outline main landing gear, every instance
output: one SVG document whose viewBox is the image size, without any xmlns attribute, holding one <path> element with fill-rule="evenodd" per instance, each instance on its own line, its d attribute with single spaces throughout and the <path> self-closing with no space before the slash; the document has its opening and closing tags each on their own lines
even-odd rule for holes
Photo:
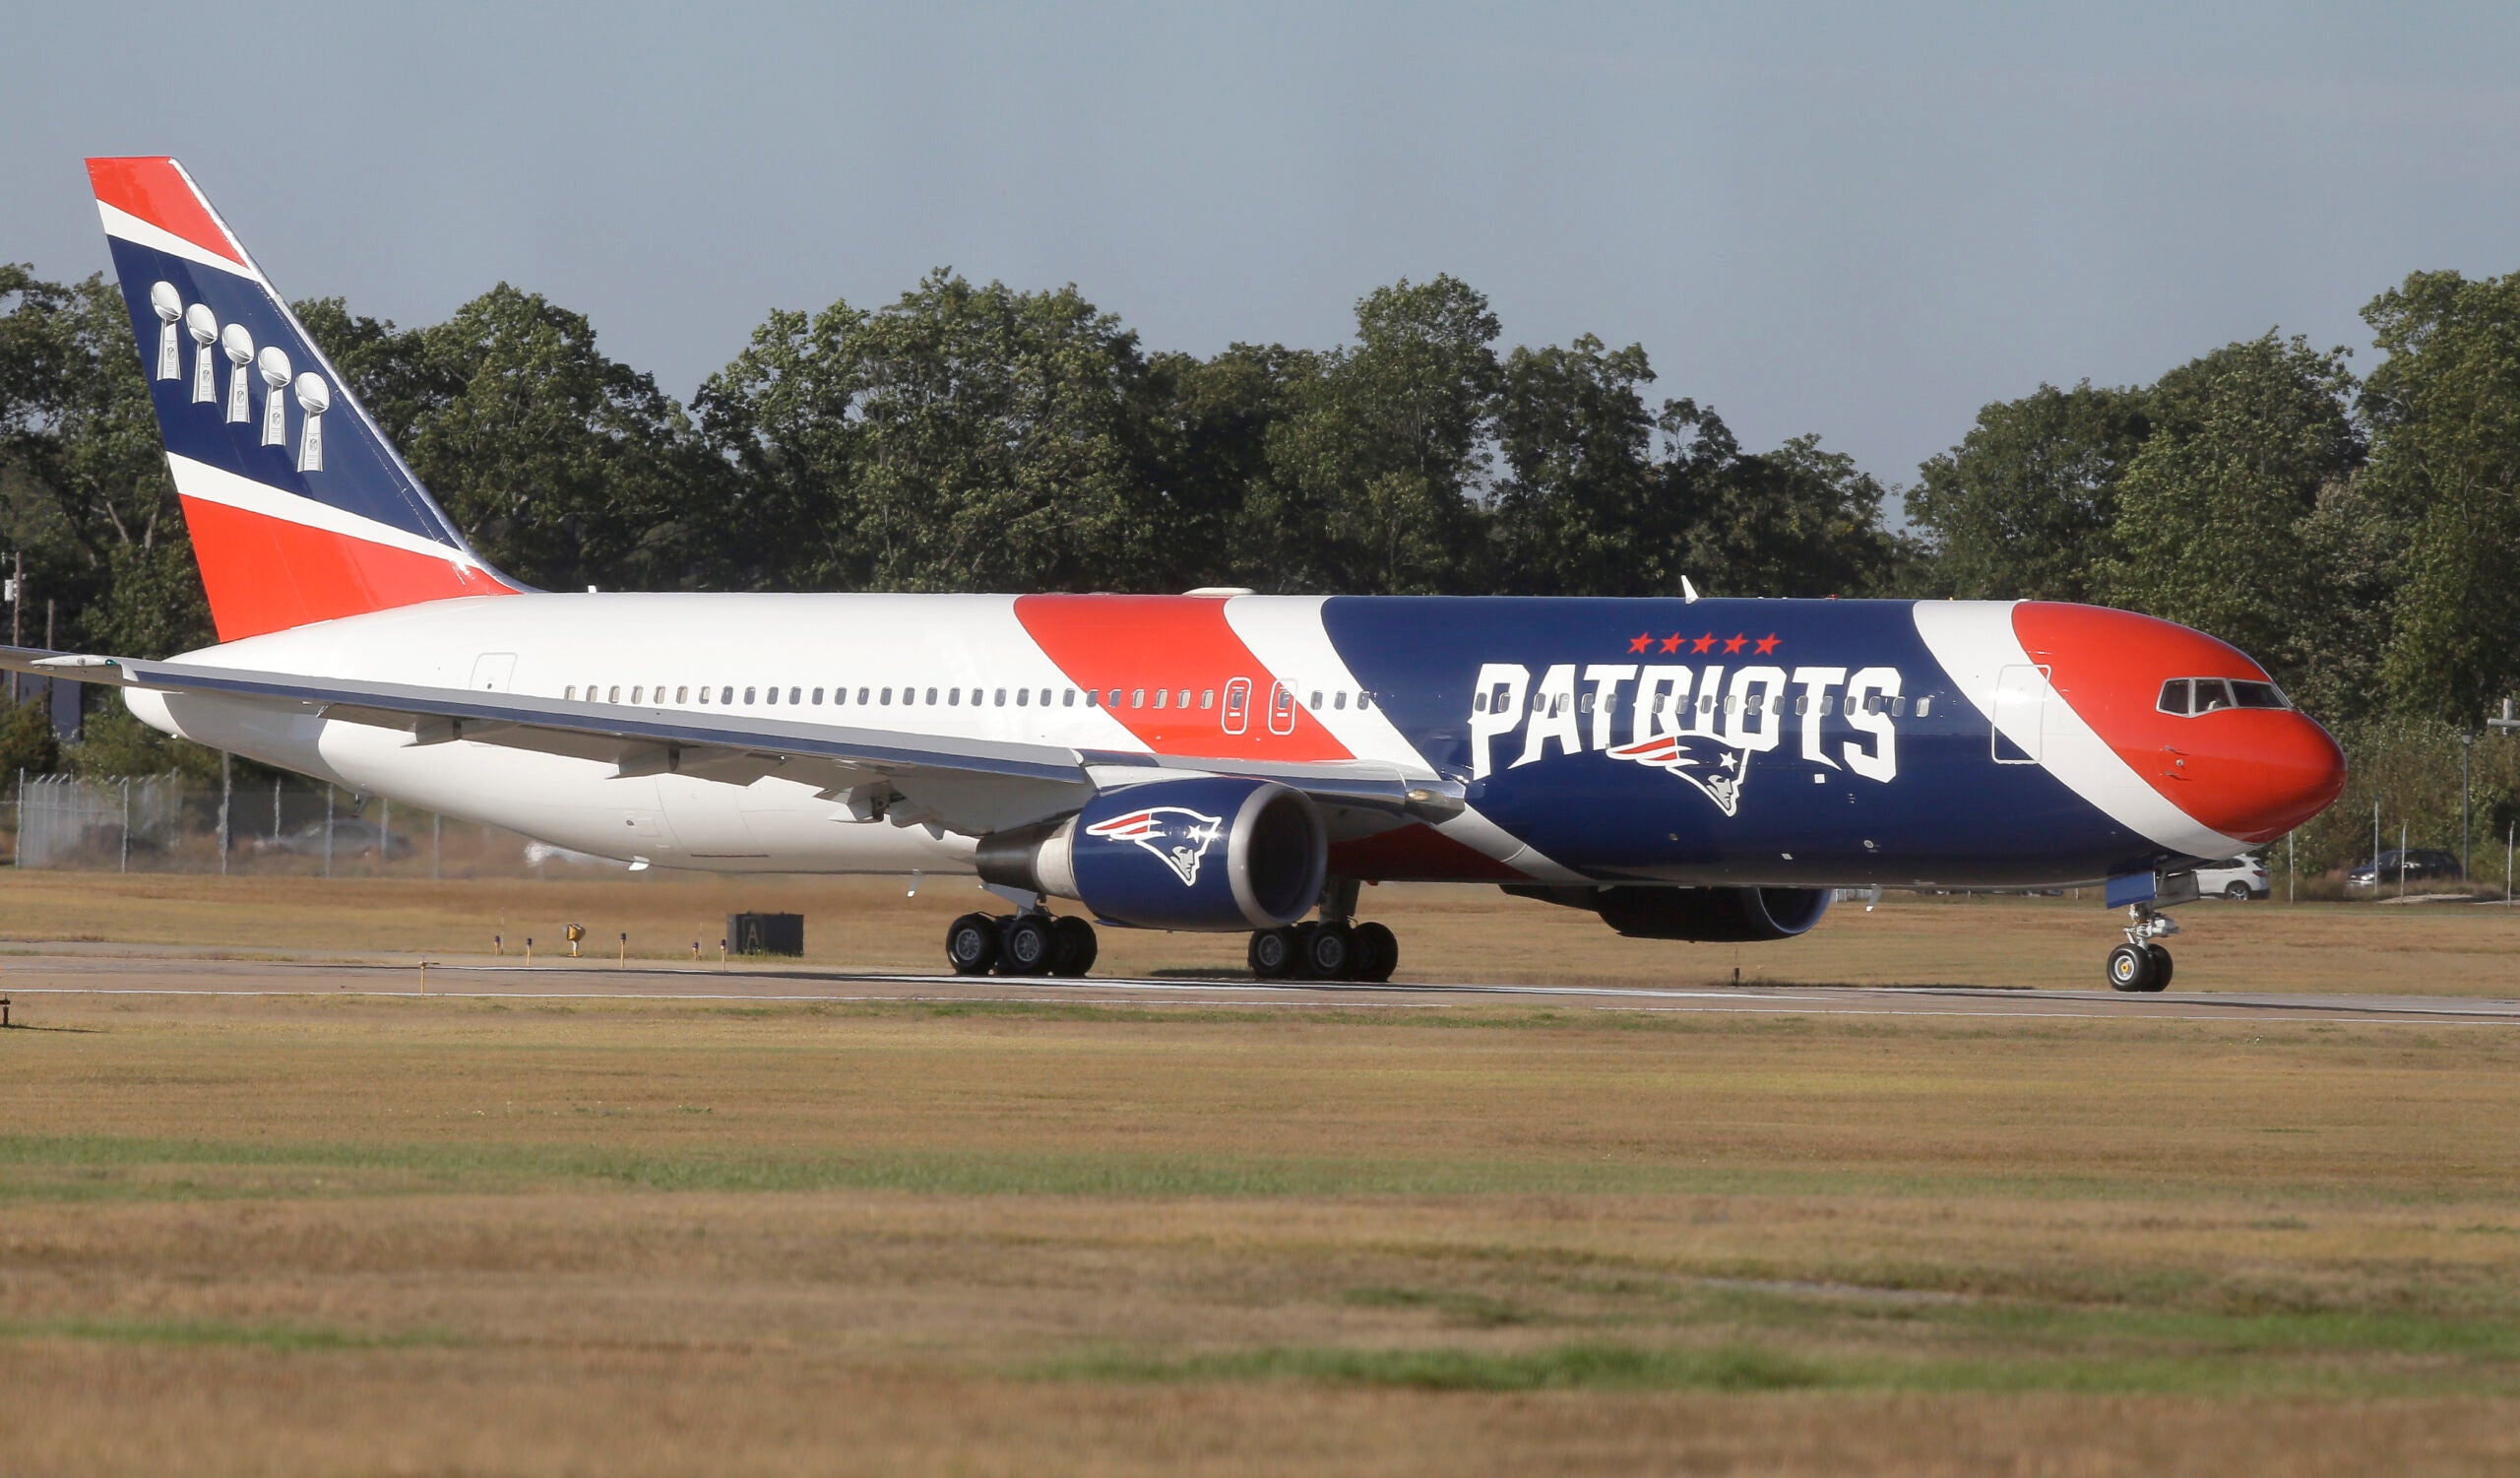
<svg viewBox="0 0 2520 1478">
<path fill-rule="evenodd" d="M 1380 983 L 1388 981 L 1398 962 L 1397 939 L 1386 926 L 1373 922 L 1358 924 L 1334 920 L 1257 932 L 1251 935 L 1247 959 L 1252 973 L 1262 979 L 1301 979 Z"/>
<path fill-rule="evenodd" d="M 2169 949 L 2152 940 L 2179 932 L 2175 922 L 2147 902 L 2129 906 L 2129 922 L 2124 930 L 2127 941 L 2110 950 L 2105 971 L 2111 989 L 2123 993 L 2156 993 L 2166 990 L 2173 979 L 2174 965 Z"/>
<path fill-rule="evenodd" d="M 1006 917 L 973 913 L 957 918 L 949 928 L 946 940 L 947 960 L 956 975 L 1047 976 L 1074 978 L 1086 976 L 1099 954 L 1099 938 L 1092 925 L 1080 917 L 1051 915 L 1044 910 L 1033 909 Z"/>
</svg>

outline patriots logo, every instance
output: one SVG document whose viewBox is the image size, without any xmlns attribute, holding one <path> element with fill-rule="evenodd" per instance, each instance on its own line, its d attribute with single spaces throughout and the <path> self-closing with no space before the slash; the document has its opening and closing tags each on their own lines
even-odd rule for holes
<svg viewBox="0 0 2520 1478">
<path fill-rule="evenodd" d="M 1165 862 L 1186 886 L 1195 886 L 1203 858 L 1211 845 L 1224 833 L 1222 818 L 1202 814 L 1181 806 L 1158 806 L 1135 811 L 1086 827 L 1089 835 L 1133 843 Z"/>
<path fill-rule="evenodd" d="M 1709 734 L 1666 734 L 1606 749 L 1607 756 L 1663 769 L 1695 787 L 1713 801 L 1726 817 L 1735 816 L 1750 750 Z"/>
</svg>

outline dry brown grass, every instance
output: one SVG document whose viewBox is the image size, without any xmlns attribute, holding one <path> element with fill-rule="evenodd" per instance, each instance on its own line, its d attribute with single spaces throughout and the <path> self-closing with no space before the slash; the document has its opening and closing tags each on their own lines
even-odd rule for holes
<svg viewBox="0 0 2520 1478">
<path fill-rule="evenodd" d="M 894 880 L 668 874 L 542 881 L 341 880 L 11 872 L 0 883 L 0 939 L 202 945 L 236 952 L 299 951 L 350 957 L 389 951 L 486 957 L 497 933 L 513 953 L 533 936 L 538 960 L 557 954 L 563 925 L 587 925 L 590 954 L 609 961 L 624 932 L 634 958 L 688 960 L 695 939 L 714 963 L 726 913 L 747 908 L 805 913 L 810 965 L 875 970 L 939 971 L 944 924 L 967 909 L 1001 906 L 966 879 L 930 879 L 914 900 Z M 1772 944 L 1697 945 L 1620 939 L 1590 914 L 1505 896 L 1485 887 L 1392 886 L 1365 890 L 1363 914 L 1389 922 L 1403 940 L 1402 980 L 1542 983 L 1670 983 L 1744 982 L 2099 987 L 2101 958 L 2115 938 L 2115 917 L 2089 900 L 1890 895 L 1875 912 L 1842 904 L 1809 936 Z M 2208 900 L 2179 911 L 2188 932 L 2175 940 L 2178 991 L 2377 992 L 2520 997 L 2520 911 L 2488 905 L 2233 904 Z M 1245 937 L 1104 931 L 1102 974 L 1241 971 Z"/>
<path fill-rule="evenodd" d="M 1046 1008 L 555 1006 L 379 999 L 52 999 L 37 1029 L 0 1038 L 0 1416 L 10 1472 L 1833 1472 L 2030 1474 L 2488 1472 L 2520 1460 L 2520 1037 L 2498 1028 L 1634 1016 L 1455 1009 L 1401 1015 L 1120 1012 Z"/>
</svg>

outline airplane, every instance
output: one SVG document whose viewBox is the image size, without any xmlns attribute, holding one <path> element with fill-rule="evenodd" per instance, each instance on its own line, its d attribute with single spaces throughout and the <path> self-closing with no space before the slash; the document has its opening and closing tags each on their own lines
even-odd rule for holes
<svg viewBox="0 0 2520 1478">
<path fill-rule="evenodd" d="M 964 914 L 947 931 L 945 962 L 957 974 L 1083 976 L 1103 927 L 1245 932 L 1258 977 L 1387 981 L 1399 962 L 1390 929 L 1355 918 L 1360 884 L 1402 880 L 1480 885 L 1592 912 L 1622 935 L 1681 941 L 1783 940 L 1816 927 L 1837 890 L 2099 888 L 2127 918 L 2104 972 L 2123 992 L 2168 987 L 2170 906 L 2194 895 L 2193 869 L 2278 837 L 2326 808 L 2345 783 L 2342 751 L 2245 654 L 2200 631 L 2127 611 L 2045 602 L 1669 599 L 1280 597 L 1223 588 L 1168 595 L 552 593 L 533 590 L 486 564 L 430 496 L 182 166 L 169 158 L 91 159 L 90 175 L 220 641 L 166 661 L 9 648 L 0 666 L 115 686 L 132 712 L 159 730 L 346 787 L 647 868 L 974 876 L 1013 910 Z"/>
</svg>

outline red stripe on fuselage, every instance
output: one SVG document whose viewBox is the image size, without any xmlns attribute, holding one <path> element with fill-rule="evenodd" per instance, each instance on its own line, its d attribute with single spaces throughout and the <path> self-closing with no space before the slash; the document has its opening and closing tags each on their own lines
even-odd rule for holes
<svg viewBox="0 0 2520 1478">
<path fill-rule="evenodd" d="M 220 642 L 228 642 L 323 620 L 455 597 L 515 593 L 497 580 L 443 558 L 373 543 L 189 496 L 180 500 Z"/>
<path fill-rule="evenodd" d="M 1268 707 L 1276 678 L 1230 628 L 1223 600 L 1205 597 L 1040 595 L 1019 597 L 1013 607 L 1020 622 L 1047 657 L 1077 685 L 1101 691 L 1109 713 L 1154 752 L 1292 761 L 1337 760 L 1354 757 L 1298 701 L 1289 734 L 1272 732 Z M 1224 730 L 1228 685 L 1237 677 L 1253 684 L 1242 734 Z M 1164 708 L 1152 706 L 1159 688 L 1169 697 Z M 1202 696 L 1214 693 L 1215 707 L 1196 707 Z M 1144 691 L 1145 706 L 1131 706 L 1130 698 Z M 1186 689 L 1193 705 L 1185 710 L 1178 701 Z"/>
<path fill-rule="evenodd" d="M 88 162 L 95 199 L 221 257 L 245 267 L 244 257 L 170 158 L 89 159 Z"/>
<path fill-rule="evenodd" d="M 1494 858 L 1422 823 L 1410 823 L 1363 837 L 1332 842 L 1329 847 L 1330 869 L 1336 874 L 1367 881 L 1529 881 L 1528 875 Z"/>
</svg>

